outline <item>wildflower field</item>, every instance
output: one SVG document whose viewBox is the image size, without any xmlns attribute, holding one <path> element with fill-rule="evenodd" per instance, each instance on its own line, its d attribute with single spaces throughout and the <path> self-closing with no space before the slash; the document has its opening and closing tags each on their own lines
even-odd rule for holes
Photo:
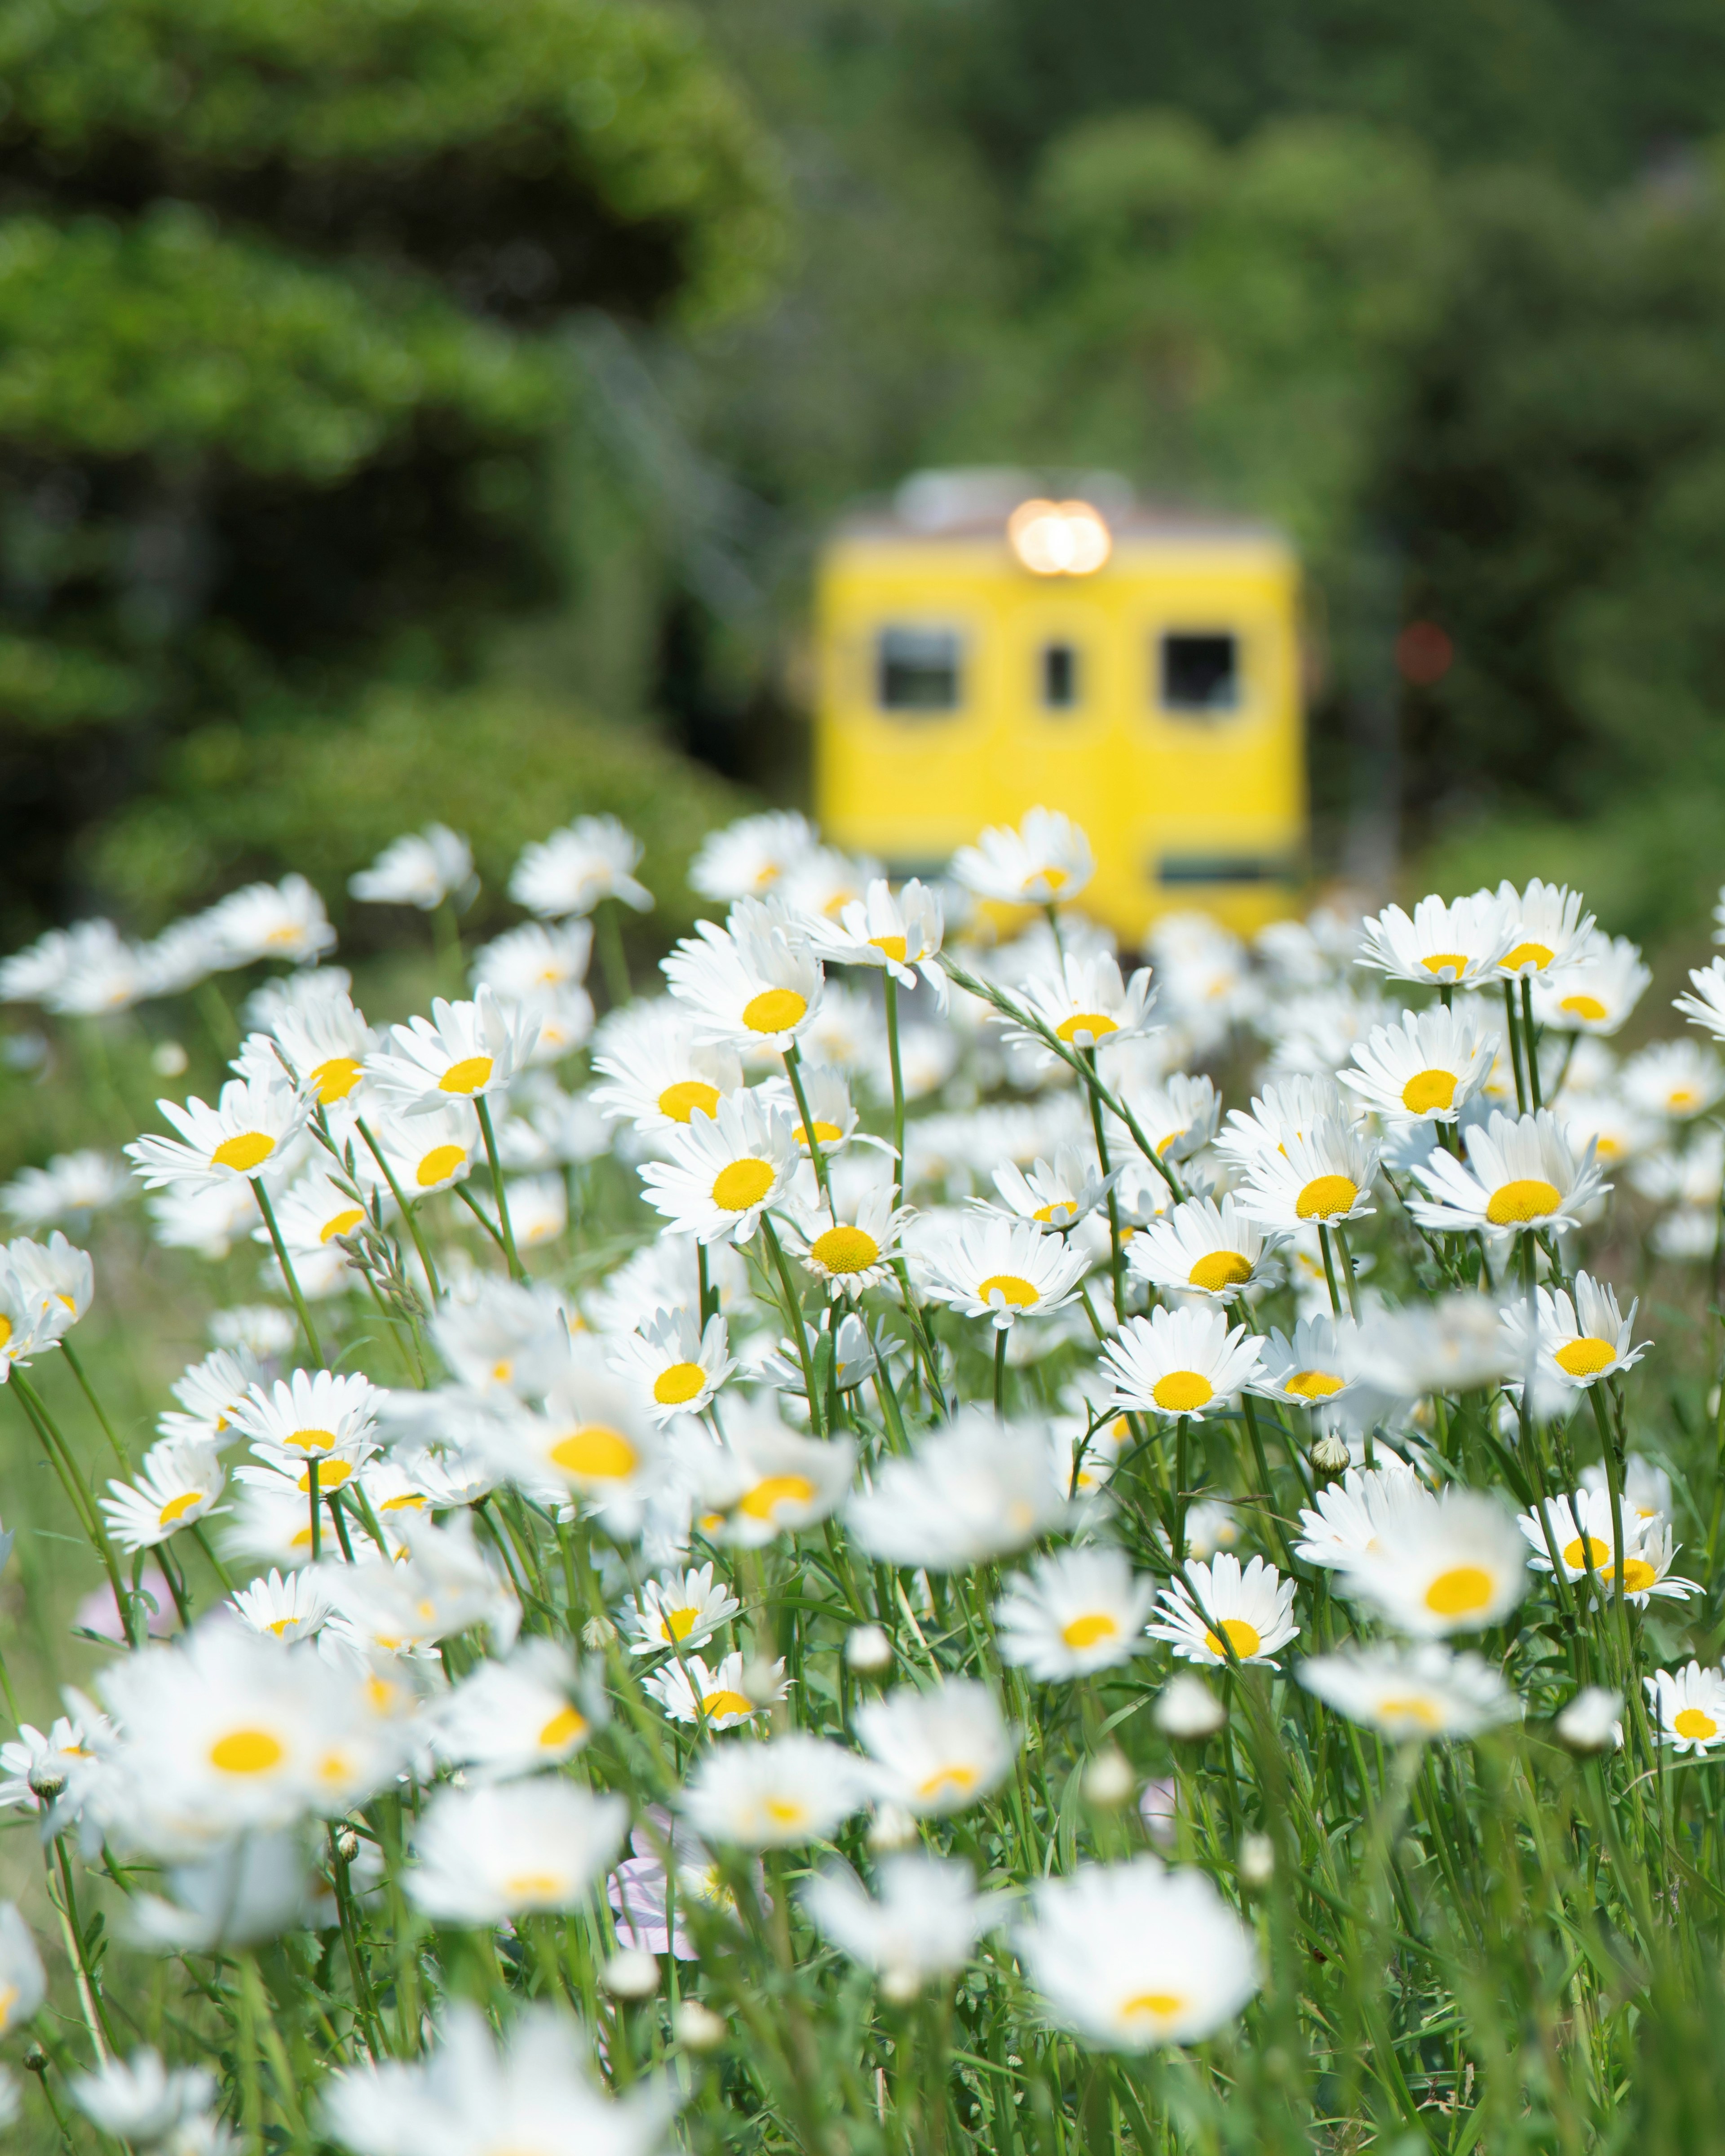
<svg viewBox="0 0 1725 2156">
<path fill-rule="evenodd" d="M 426 1009 L 393 1010 L 340 966 L 323 899 L 302 877 L 243 890 L 141 947 L 99 921 L 53 933 L 0 965 L 14 1091 L 63 1146 L 3 1188 L 1 1683 L 13 1734 L 0 1752 L 0 2111 L 7 2147 L 177 2156 L 655 2156 L 663 2149 L 1070 2156 L 1137 2150 L 1699 2150 L 1725 2144 L 1725 1845 L 1713 1770 L 1725 1748 L 1719 1596 L 1725 1411 L 1718 1388 L 1725 957 L 1694 973 L 1668 1040 L 1615 1050 L 1650 973 L 1568 891 L 1536 884 L 1267 929 L 1250 949 L 1199 916 L 1163 920 L 1135 971 L 1082 912 L 1091 850 L 1066 819 L 1039 810 L 898 891 L 788 814 L 752 818 L 707 839 L 690 876 L 713 916 L 632 988 L 620 919 L 654 910 L 629 833 L 589 818 L 526 848 L 508 886 L 522 924 L 464 945 L 471 856 L 442 826 L 398 841 L 351 881 L 357 904 L 420 910 Z M 138 1089 L 176 1081 L 146 1122 Z"/>
</svg>

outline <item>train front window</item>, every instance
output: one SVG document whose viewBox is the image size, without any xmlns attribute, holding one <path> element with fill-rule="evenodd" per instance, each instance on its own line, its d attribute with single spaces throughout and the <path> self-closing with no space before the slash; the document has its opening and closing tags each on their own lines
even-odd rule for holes
<svg viewBox="0 0 1725 2156">
<path fill-rule="evenodd" d="M 891 711 L 925 713 L 957 710 L 962 701 L 962 639 L 956 631 L 924 627 L 888 627 L 880 632 L 877 648 L 877 693 L 880 707 Z"/>
<path fill-rule="evenodd" d="M 1047 710 L 1064 711 L 1076 708 L 1081 701 L 1080 654 L 1073 644 L 1053 641 L 1042 648 L 1040 656 L 1040 690 L 1041 705 Z"/>
<path fill-rule="evenodd" d="M 1209 714 L 1235 711 L 1240 704 L 1240 680 L 1238 639 L 1230 631 L 1168 632 L 1159 639 L 1159 700 L 1163 709 L 1177 713 Z"/>
</svg>

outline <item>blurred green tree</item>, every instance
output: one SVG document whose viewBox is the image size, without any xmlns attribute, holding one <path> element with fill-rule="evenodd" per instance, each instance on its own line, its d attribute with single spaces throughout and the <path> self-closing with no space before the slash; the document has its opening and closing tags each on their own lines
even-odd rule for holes
<svg viewBox="0 0 1725 2156">
<path fill-rule="evenodd" d="M 63 904 L 67 874 L 99 880 L 147 911 L 235 870 L 263 835 L 258 821 L 214 814 L 195 784 L 174 793 L 172 843 L 155 814 L 147 840 L 128 820 L 128 802 L 196 765 L 172 744 L 238 726 L 276 742 L 258 769 L 290 795 L 299 778 L 288 744 L 309 727 L 320 745 L 380 677 L 429 700 L 413 754 L 438 759 L 438 695 L 468 680 L 500 616 L 558 594 L 570 512 L 560 444 L 578 388 L 559 326 L 574 308 L 604 306 L 642 321 L 714 321 L 753 295 L 773 261 L 778 216 L 772 157 L 689 20 L 668 10 L 591 0 L 18 0 L 0 15 L 0 829 L 13 898 Z M 439 801 L 456 814 L 464 778 L 449 767 Z M 575 773 L 546 819 L 582 795 Z"/>
</svg>

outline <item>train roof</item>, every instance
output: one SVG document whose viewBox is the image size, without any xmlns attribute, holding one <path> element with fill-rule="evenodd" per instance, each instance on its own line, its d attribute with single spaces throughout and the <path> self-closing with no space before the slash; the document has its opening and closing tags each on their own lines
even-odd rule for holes
<svg viewBox="0 0 1725 2156">
<path fill-rule="evenodd" d="M 916 473 L 890 495 L 861 502 L 836 521 L 831 539 L 906 542 L 1001 541 L 1009 516 L 1028 500 L 1083 501 L 1101 514 L 1115 541 L 1285 547 L 1287 536 L 1266 520 L 1223 512 L 1189 503 L 1139 500 L 1127 481 L 1111 473 L 1034 471 L 991 467 Z"/>
</svg>

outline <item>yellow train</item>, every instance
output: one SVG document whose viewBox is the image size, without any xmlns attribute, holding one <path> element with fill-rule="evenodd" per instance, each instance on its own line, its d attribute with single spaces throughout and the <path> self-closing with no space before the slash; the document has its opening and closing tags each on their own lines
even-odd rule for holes
<svg viewBox="0 0 1725 2156">
<path fill-rule="evenodd" d="M 1037 803 L 1069 813 L 1089 833 L 1099 867 L 1083 905 L 1131 944 L 1160 912 L 1201 907 L 1245 933 L 1288 911 L 1305 870 L 1307 816 L 1297 622 L 1297 564 L 1285 540 L 1254 523 L 1138 508 L 1117 481 L 1060 500 L 1009 474 L 923 474 L 901 488 L 890 512 L 859 514 L 838 527 L 824 551 L 818 580 L 817 814 L 834 843 L 884 860 L 896 875 L 933 871 L 988 823 L 1013 823 Z"/>
</svg>

